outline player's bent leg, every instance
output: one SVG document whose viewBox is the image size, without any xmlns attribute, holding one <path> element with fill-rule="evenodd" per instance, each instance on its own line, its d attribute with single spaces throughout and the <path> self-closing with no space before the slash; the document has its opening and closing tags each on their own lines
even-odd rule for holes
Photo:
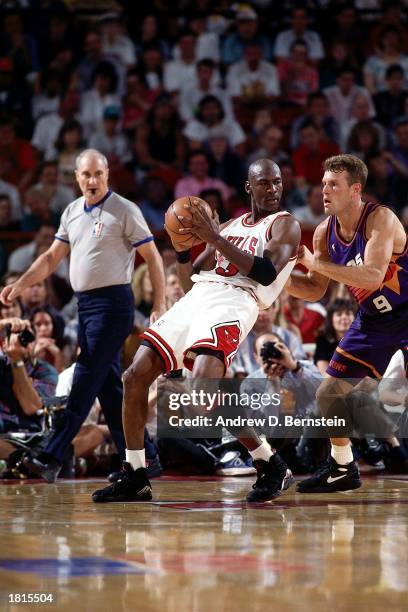
<svg viewBox="0 0 408 612">
<path fill-rule="evenodd" d="M 148 411 L 148 395 L 149 387 L 154 381 L 165 369 L 163 361 L 153 348 L 146 346 L 140 346 L 131 365 L 123 375 L 124 392 L 123 397 L 123 420 L 125 436 L 127 447 L 126 454 L 128 459 L 135 455 L 137 462 L 140 455 L 144 455 L 144 428 L 146 423 Z M 102 489 L 95 491 L 92 496 L 93 501 L 98 503 L 111 502 L 148 501 L 152 499 L 152 489 L 147 474 L 147 470 L 143 461 L 134 465 L 128 460 L 123 463 L 123 468 L 119 478 L 112 484 Z"/>
<path fill-rule="evenodd" d="M 248 450 L 252 457 L 257 471 L 257 478 L 246 498 L 249 503 L 259 503 L 273 500 L 292 485 L 294 481 L 293 475 L 286 464 L 270 446 L 260 438 L 254 429 L 247 426 L 244 430 L 231 432 Z M 197 379 L 220 378 L 224 376 L 225 367 L 219 357 L 207 354 L 198 354 L 195 360 L 193 370 L 193 377 Z"/>
<path fill-rule="evenodd" d="M 353 458 L 349 439 L 343 436 L 344 429 L 328 428 L 328 433 L 331 439 L 332 447 L 331 454 L 325 463 L 309 478 L 304 480 L 297 484 L 297 491 L 305 493 L 325 493 L 352 490 L 362 486 L 358 467 Z M 344 418 L 346 425 L 346 431 L 350 431 L 352 427 L 345 397 L 353 387 L 349 382 L 329 376 L 322 383 L 316 393 L 317 402 L 322 416 L 329 418 Z"/>
</svg>

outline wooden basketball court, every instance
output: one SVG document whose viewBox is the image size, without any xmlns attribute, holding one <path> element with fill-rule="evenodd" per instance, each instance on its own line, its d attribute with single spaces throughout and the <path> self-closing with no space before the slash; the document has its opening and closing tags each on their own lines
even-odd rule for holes
<svg viewBox="0 0 408 612">
<path fill-rule="evenodd" d="M 351 611 L 408 611 L 408 477 L 377 477 L 364 478 L 364 487 L 357 491 L 326 495 L 300 495 L 292 488 L 274 502 L 247 508 L 243 500 L 253 480 L 249 478 L 180 478 L 164 477 L 153 481 L 155 500 L 149 503 L 93 504 L 89 494 L 103 482 L 94 480 L 58 481 L 57 486 L 36 482 L 7 482 L 0 484 L 0 610 L 33 610 L 135 612 L 264 612 L 272 610 Z M 46 603 L 29 603 L 29 594 L 51 595 Z"/>
</svg>

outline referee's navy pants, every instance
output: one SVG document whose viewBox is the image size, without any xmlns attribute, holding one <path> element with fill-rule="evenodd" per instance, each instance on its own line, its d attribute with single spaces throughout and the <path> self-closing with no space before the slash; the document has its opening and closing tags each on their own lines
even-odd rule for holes
<svg viewBox="0 0 408 612">
<path fill-rule="evenodd" d="M 133 329 L 134 319 L 134 300 L 130 285 L 116 285 L 77 293 L 78 305 L 78 341 L 81 351 L 75 368 L 72 387 L 61 424 L 51 438 L 45 451 L 61 462 L 69 446 L 89 413 L 94 401 L 98 398 L 113 440 L 120 455 L 124 453 L 125 445 L 122 422 L 122 387 L 119 357 L 121 349 L 126 338 Z"/>
</svg>

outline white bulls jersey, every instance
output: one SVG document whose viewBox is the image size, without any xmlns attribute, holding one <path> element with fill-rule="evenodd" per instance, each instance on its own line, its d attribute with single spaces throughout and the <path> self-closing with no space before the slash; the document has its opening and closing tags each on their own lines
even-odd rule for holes
<svg viewBox="0 0 408 612">
<path fill-rule="evenodd" d="M 221 282 L 244 288 L 256 298 L 260 309 L 266 309 L 274 302 L 281 292 L 288 279 L 291 272 L 295 266 L 297 257 L 293 256 L 270 285 L 264 286 L 252 279 L 240 273 L 237 267 L 218 251 L 215 252 L 216 266 L 212 271 L 203 271 L 192 276 L 193 282 Z M 273 222 L 279 217 L 291 214 L 285 211 L 280 211 L 261 219 L 255 223 L 249 223 L 247 220 L 251 213 L 246 214 L 236 219 L 231 220 L 221 231 L 220 235 L 241 250 L 254 256 L 263 257 L 266 246 L 271 239 Z"/>
</svg>

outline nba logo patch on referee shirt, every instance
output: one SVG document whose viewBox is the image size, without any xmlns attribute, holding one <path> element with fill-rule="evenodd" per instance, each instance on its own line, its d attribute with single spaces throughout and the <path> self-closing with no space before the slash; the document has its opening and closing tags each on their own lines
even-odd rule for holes
<svg viewBox="0 0 408 612">
<path fill-rule="evenodd" d="M 93 228 L 92 233 L 92 237 L 101 237 L 104 225 L 103 223 L 99 222 L 95 222 Z"/>
</svg>

